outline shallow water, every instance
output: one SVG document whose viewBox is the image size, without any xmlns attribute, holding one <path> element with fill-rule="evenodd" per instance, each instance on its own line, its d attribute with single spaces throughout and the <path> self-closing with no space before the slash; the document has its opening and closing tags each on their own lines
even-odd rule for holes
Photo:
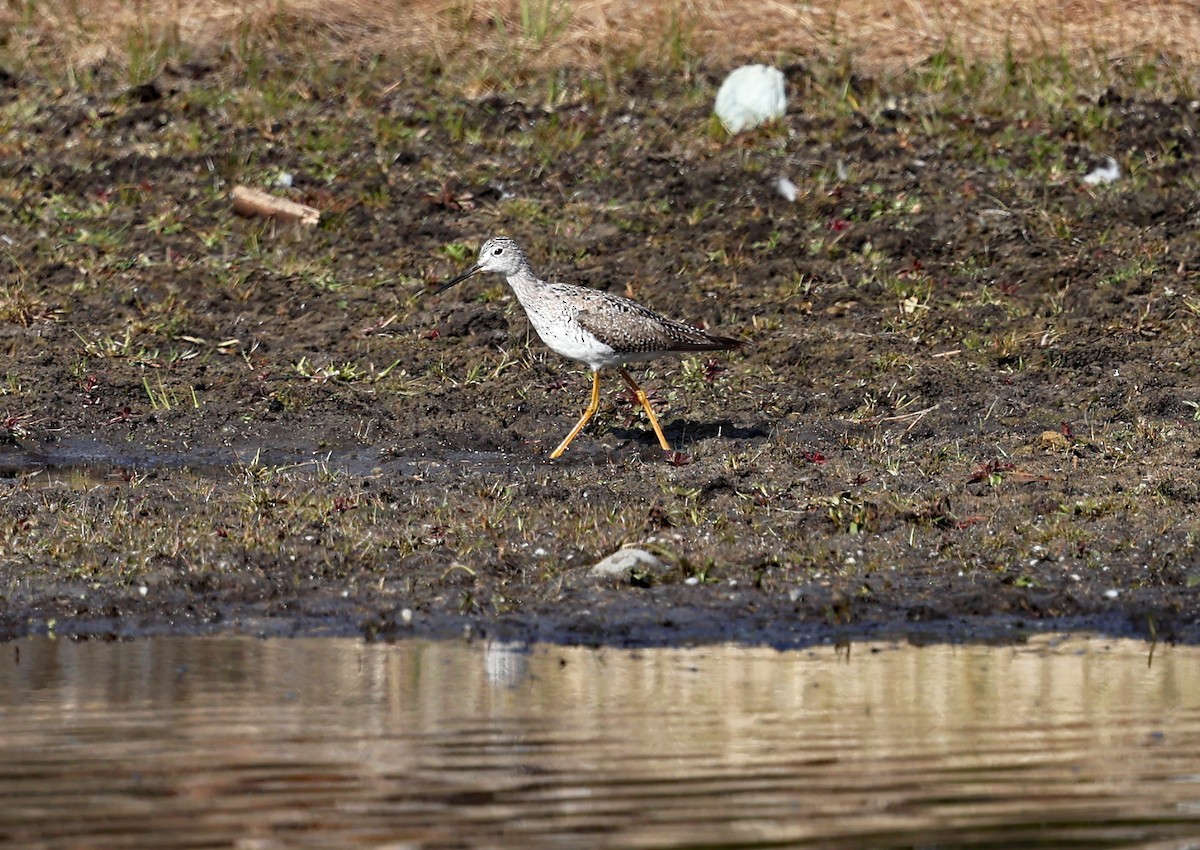
<svg viewBox="0 0 1200 850">
<path fill-rule="evenodd" d="M 334 847 L 1172 847 L 1200 847 L 1200 650 L 1070 637 L 1020 646 L 859 646 L 788 652 L 735 647 L 638 651 L 533 648 L 466 642 L 367 644 L 353 640 L 157 639 L 115 643 L 30 639 L 0 646 L 0 845 L 31 848 Z"/>
<path fill-rule="evenodd" d="M 180 474 L 197 479 L 227 480 L 256 467 L 283 471 L 333 472 L 356 477 L 388 476 L 394 478 L 418 475 L 428 478 L 443 475 L 459 476 L 466 472 L 511 474 L 519 461 L 499 451 L 441 452 L 437 458 L 384 452 L 377 448 L 352 445 L 339 447 L 286 445 L 202 446 L 183 451 L 141 446 L 126 442 L 112 443 L 89 438 L 63 438 L 44 446 L 0 446 L 0 479 L 25 479 L 35 485 L 63 485 L 82 490 L 98 486 L 123 484 L 151 472 Z"/>
</svg>

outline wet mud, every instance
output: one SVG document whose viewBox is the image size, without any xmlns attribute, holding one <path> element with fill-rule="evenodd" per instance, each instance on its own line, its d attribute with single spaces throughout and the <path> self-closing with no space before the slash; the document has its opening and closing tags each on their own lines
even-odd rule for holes
<svg viewBox="0 0 1200 850">
<path fill-rule="evenodd" d="M 1200 264 L 1196 104 L 1114 88 L 1047 113 L 972 111 L 971 100 L 929 96 L 915 81 L 850 79 L 859 95 L 849 108 L 802 67 L 788 71 L 793 105 L 783 124 L 729 139 L 708 115 L 719 73 L 687 83 L 631 78 L 601 95 L 576 78 L 546 103 L 536 93 L 471 97 L 423 78 L 339 79 L 276 86 L 270 105 L 218 68 L 167 72 L 149 88 L 70 92 L 18 75 L 2 89 L 0 374 L 0 633 L 96 636 L 227 631 L 268 634 L 465 635 L 620 646 L 725 641 L 789 645 L 861 637 L 924 640 L 1018 639 L 1035 631 L 1069 628 L 1184 642 L 1200 638 L 1197 332 Z M 606 289 L 747 343 L 742 351 L 635 366 L 675 450 L 665 454 L 617 376 L 605 376 L 600 413 L 558 461 L 547 458 L 587 403 L 587 371 L 546 351 L 500 279 L 474 279 L 436 297 L 432 287 L 466 268 L 488 235 L 518 238 L 541 276 Z M 322 209 L 315 230 L 232 216 L 227 192 L 244 182 Z M 589 567 L 627 544 L 652 552 L 662 569 L 601 581 Z M 1112 154 L 1123 172 L 1110 186 L 1081 178 Z M 784 175 L 799 188 L 791 202 L 775 186 Z"/>
</svg>

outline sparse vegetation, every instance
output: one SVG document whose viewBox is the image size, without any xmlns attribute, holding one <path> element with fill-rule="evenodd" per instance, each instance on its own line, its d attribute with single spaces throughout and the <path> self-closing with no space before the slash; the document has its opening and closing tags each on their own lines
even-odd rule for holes
<svg viewBox="0 0 1200 850">
<path fill-rule="evenodd" d="M 1151 611 L 1159 635 L 1195 636 L 1194 585 L 1180 566 L 1196 559 L 1194 459 L 1200 447 L 1195 348 L 1200 328 L 1200 251 L 1194 239 L 1199 20 L 1185 4 L 1096 9 L 1089 20 L 1055 20 L 1041 4 L 954 3 L 813 7 L 529 0 L 461 4 L 354 2 L 129 3 L 52 0 L 0 9 L 0 219 L 0 332 L 6 356 L 0 428 L 9 485 L 0 502 L 0 634 L 79 628 L 114 608 L 160 626 L 185 607 L 200 619 L 328 601 L 343 630 L 393 634 L 392 609 L 416 608 L 431 631 L 457 629 L 455 614 L 509 625 L 548 622 L 569 639 L 578 617 L 637 621 L 637 604 L 708 607 L 721 617 L 765 617 L 782 635 L 891 617 L 1095 614 L 1115 610 L 1103 591 L 1121 585 L 1120 605 Z M 586 401 L 587 375 L 545 353 L 502 282 L 475 282 L 434 299 L 430 288 L 468 265 L 486 234 L 517 235 L 545 274 L 627 294 L 663 311 L 750 339 L 742 354 L 657 361 L 638 372 L 679 452 L 663 457 L 624 390 L 606 382 L 601 411 L 561 463 L 543 458 Z M 787 68 L 793 107 L 783 122 L 730 139 L 708 113 L 724 69 L 747 53 Z M 672 568 L 635 591 L 595 592 L 581 568 L 630 542 L 656 551 Z M 231 215 L 226 194 L 241 182 L 319 207 L 323 223 L 309 232 Z M 1111 155 L 1123 176 L 1110 186 L 1081 179 Z M 774 189 L 780 175 L 797 185 L 794 202 Z"/>
</svg>

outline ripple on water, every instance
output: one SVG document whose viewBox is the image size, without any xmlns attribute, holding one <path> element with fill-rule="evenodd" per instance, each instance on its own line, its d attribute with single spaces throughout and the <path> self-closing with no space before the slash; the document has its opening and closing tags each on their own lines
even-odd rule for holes
<svg viewBox="0 0 1200 850">
<path fill-rule="evenodd" d="M 456 642 L 371 645 L 352 640 L 157 639 L 112 643 L 76 643 L 39 638 L 0 648 L 0 841 L 31 847 L 597 847 L 744 846 L 1183 847 L 1200 827 L 1200 652 L 1121 641 L 1049 638 L 1023 647 L 854 647 L 849 655 L 825 648 L 791 652 L 736 647 L 624 651 Z"/>
</svg>

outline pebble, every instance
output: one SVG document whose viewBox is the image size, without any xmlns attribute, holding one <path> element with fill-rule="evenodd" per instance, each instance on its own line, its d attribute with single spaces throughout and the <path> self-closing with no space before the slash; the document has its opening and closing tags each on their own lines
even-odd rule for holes
<svg viewBox="0 0 1200 850">
<path fill-rule="evenodd" d="M 589 569 L 588 575 L 592 578 L 628 580 L 632 571 L 636 569 L 647 571 L 658 572 L 664 570 L 665 566 L 662 561 L 652 554 L 644 550 L 636 548 L 623 548 L 611 554 L 595 564 Z"/>
<path fill-rule="evenodd" d="M 1084 183 L 1090 185 L 1104 185 L 1112 183 L 1121 178 L 1121 170 L 1119 164 L 1113 157 L 1109 156 L 1106 159 L 1104 164 L 1094 169 L 1082 178 Z"/>
</svg>

